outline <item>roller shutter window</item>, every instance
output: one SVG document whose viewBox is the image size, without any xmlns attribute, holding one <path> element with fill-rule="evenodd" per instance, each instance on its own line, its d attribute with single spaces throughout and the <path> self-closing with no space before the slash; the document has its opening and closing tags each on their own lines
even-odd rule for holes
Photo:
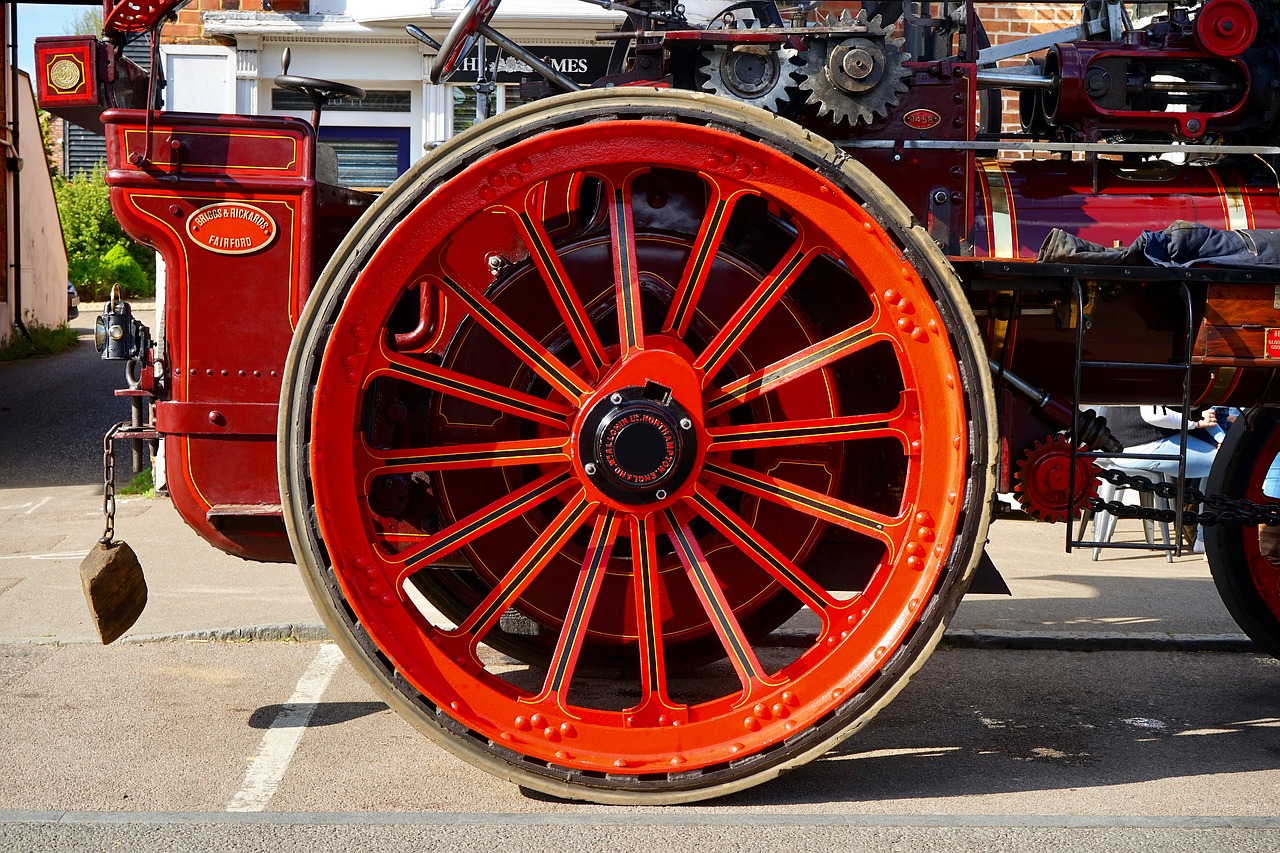
<svg viewBox="0 0 1280 853">
<path fill-rule="evenodd" d="M 332 127 L 321 127 L 320 141 L 334 150 L 338 158 L 339 186 L 368 191 L 382 191 L 409 167 L 409 129 L 388 127 Z"/>
</svg>

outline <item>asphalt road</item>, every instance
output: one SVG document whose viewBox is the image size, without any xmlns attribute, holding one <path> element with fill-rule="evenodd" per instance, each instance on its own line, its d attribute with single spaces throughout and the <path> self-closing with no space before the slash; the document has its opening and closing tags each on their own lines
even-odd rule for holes
<svg viewBox="0 0 1280 853">
<path fill-rule="evenodd" d="M 81 307 L 80 316 L 69 324 L 82 335 L 79 345 L 54 357 L 0 363 L 0 488 L 53 486 L 102 483 L 102 438 L 112 424 L 129 419 L 129 401 L 114 396 L 114 389 L 126 387 L 123 362 L 102 362 L 93 346 L 93 326 L 102 306 L 85 303 Z M 155 312 L 140 306 L 138 316 L 151 323 Z M 123 457 L 126 468 L 130 459 L 126 451 Z"/>
<path fill-rule="evenodd" d="M 317 643 L 150 643 L 119 646 L 7 646 L 0 652 L 0 850 L 73 849 L 167 850 L 232 849 L 534 850 L 661 849 L 679 850 L 928 849 L 1019 850 L 1275 850 L 1280 848 L 1280 662 L 1254 655 L 1226 654 L 942 650 L 871 726 L 826 757 L 762 787 L 701 806 L 627 809 L 570 804 L 534 798 L 449 756 L 391 713 L 343 662 L 307 713 L 310 725 L 289 727 L 297 741 L 273 791 L 255 801 L 260 812 L 226 813 L 243 795 L 299 678 L 327 648 Z"/>
</svg>

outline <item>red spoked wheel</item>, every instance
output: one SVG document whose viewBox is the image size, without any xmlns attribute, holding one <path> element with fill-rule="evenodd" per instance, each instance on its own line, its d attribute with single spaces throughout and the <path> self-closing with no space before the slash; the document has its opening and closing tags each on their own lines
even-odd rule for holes
<svg viewBox="0 0 1280 853">
<path fill-rule="evenodd" d="M 1249 525 L 1214 525 L 1205 528 L 1205 550 L 1215 584 L 1224 603 L 1241 629 L 1266 652 L 1280 659 L 1280 527 Z M 1208 494 L 1221 494 L 1237 499 L 1242 497 L 1257 503 L 1275 503 L 1280 500 L 1280 490 L 1274 486 L 1264 491 L 1269 471 L 1280 453 L 1280 409 L 1262 409 L 1250 422 L 1238 421 L 1229 431 L 1217 455 L 1206 486 Z"/>
<path fill-rule="evenodd" d="M 350 657 L 394 708 L 447 748 L 503 777 L 548 793 L 603 802 L 686 802 L 740 789 L 814 757 L 858 728 L 898 691 L 936 643 L 981 552 L 992 484 L 992 395 L 973 325 L 949 266 L 899 203 L 865 170 L 785 120 L 725 101 L 681 92 L 631 90 L 569 94 L 499 116 L 444 146 L 384 195 L 330 263 L 300 324 L 289 361 L 281 434 L 282 489 L 294 548 L 319 608 Z"/>
</svg>

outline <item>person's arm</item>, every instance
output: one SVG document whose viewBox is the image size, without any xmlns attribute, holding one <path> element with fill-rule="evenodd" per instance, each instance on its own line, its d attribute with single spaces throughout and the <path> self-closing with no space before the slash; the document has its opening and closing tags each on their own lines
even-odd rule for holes
<svg viewBox="0 0 1280 853">
<path fill-rule="evenodd" d="M 1162 406 L 1141 406 L 1140 413 L 1144 421 L 1151 425 L 1162 429 L 1181 430 L 1183 418 L 1181 413 Z"/>
<path fill-rule="evenodd" d="M 1139 408 L 1142 418 L 1148 423 L 1159 428 L 1173 430 L 1181 430 L 1183 418 L 1181 412 L 1162 406 L 1144 406 Z M 1201 415 L 1199 419 L 1191 424 L 1190 429 L 1204 429 L 1217 424 L 1216 414 L 1211 407 Z"/>
</svg>

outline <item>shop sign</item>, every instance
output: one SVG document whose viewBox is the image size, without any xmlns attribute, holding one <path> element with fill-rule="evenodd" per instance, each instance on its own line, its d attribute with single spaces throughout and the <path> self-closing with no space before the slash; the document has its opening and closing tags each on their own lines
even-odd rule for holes
<svg viewBox="0 0 1280 853">
<path fill-rule="evenodd" d="M 606 75 L 611 51 L 608 47 L 589 46 L 569 47 L 546 47 L 536 46 L 529 49 L 558 71 L 576 82 L 586 85 Z M 490 64 L 497 62 L 497 73 L 493 81 L 499 83 L 518 83 L 527 78 L 541 78 L 527 63 L 504 52 L 500 58 L 498 47 L 490 46 L 486 55 Z M 474 83 L 477 79 L 478 57 L 472 52 L 463 61 L 450 79 L 451 83 Z"/>
</svg>

